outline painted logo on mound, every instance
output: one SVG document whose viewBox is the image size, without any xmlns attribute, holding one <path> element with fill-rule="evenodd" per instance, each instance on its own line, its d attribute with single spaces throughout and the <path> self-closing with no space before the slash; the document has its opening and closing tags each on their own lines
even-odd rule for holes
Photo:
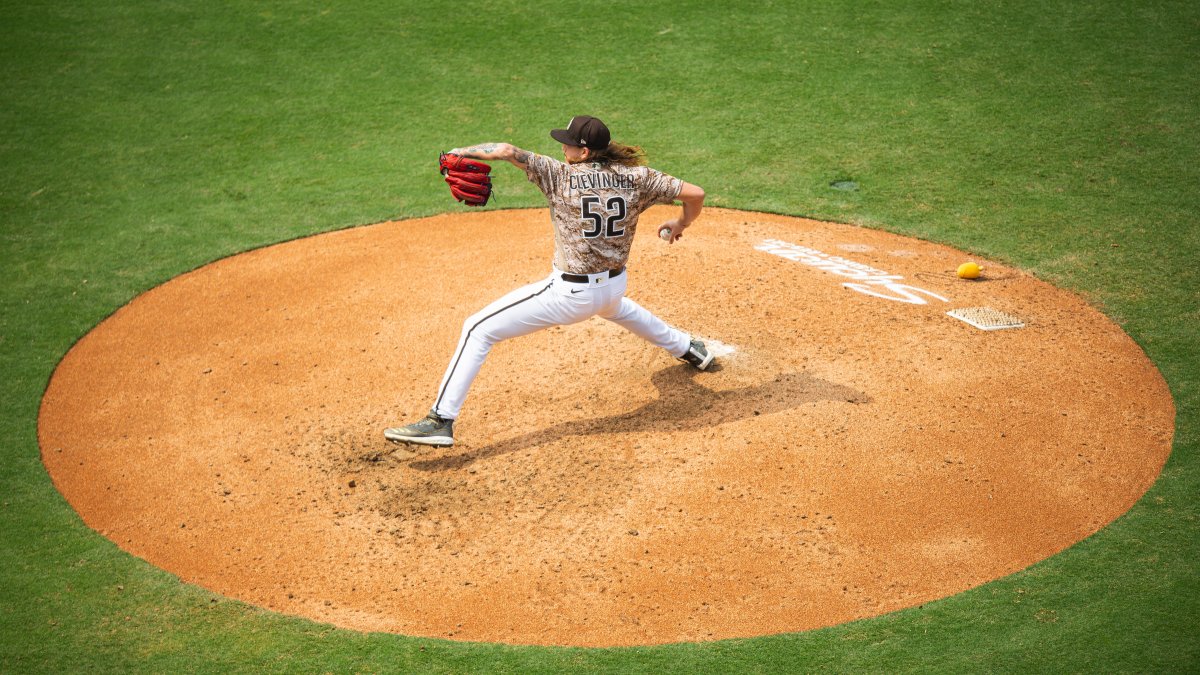
<svg viewBox="0 0 1200 675">
<path fill-rule="evenodd" d="M 842 283 L 844 287 L 872 296 L 905 303 L 923 305 L 928 303 L 921 295 L 925 295 L 944 302 L 950 301 L 946 298 L 925 289 L 906 284 L 897 283 L 902 277 L 869 266 L 803 246 L 775 239 L 767 239 L 755 247 L 755 249 L 808 265 L 836 275 L 851 278 L 856 281 Z"/>
</svg>

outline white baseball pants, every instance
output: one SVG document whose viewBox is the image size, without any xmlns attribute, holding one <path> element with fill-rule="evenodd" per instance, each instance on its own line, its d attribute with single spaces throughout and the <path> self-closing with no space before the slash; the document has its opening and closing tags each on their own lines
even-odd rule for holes
<svg viewBox="0 0 1200 675">
<path fill-rule="evenodd" d="M 670 326 L 635 302 L 625 297 L 628 271 L 611 278 L 607 272 L 589 275 L 586 282 L 563 281 L 560 271 L 556 270 L 547 279 L 516 289 L 490 304 L 466 320 L 456 349 L 443 378 L 432 410 L 442 418 L 457 419 L 471 386 L 493 345 L 501 341 L 535 332 L 551 326 L 573 324 L 596 315 L 616 323 L 676 357 L 684 355 L 690 347 L 691 336 Z"/>
</svg>

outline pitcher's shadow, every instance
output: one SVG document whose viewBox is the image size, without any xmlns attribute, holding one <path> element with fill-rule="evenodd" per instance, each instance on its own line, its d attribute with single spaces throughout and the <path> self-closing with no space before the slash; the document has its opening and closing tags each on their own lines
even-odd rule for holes
<svg viewBox="0 0 1200 675">
<path fill-rule="evenodd" d="M 693 381 L 698 372 L 688 364 L 680 364 L 654 373 L 651 380 L 659 392 L 658 398 L 633 411 L 608 417 L 569 421 L 460 454 L 410 462 L 409 466 L 420 471 L 440 471 L 460 469 L 477 461 L 533 447 L 568 437 L 669 430 L 692 431 L 742 419 L 793 409 L 807 403 L 819 401 L 841 401 L 856 404 L 869 403 L 869 397 L 862 392 L 800 372 L 780 373 L 773 380 L 759 385 L 723 391 L 711 390 Z"/>
</svg>

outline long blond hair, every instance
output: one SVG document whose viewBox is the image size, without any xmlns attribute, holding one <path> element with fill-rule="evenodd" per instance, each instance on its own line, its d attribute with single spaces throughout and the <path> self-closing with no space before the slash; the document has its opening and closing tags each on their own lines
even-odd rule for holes
<svg viewBox="0 0 1200 675">
<path fill-rule="evenodd" d="M 646 164 L 645 151 L 639 146 L 633 146 L 610 142 L 608 146 L 602 150 L 588 156 L 587 162 L 596 162 L 617 164 L 627 166 L 640 166 Z"/>
</svg>

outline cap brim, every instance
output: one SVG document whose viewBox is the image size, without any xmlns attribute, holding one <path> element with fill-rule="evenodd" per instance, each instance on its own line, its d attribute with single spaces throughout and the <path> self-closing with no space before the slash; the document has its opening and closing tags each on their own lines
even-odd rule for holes
<svg viewBox="0 0 1200 675">
<path fill-rule="evenodd" d="M 571 137 L 568 130 L 564 129 L 555 129 L 550 132 L 550 136 L 557 141 L 564 144 L 577 147 L 582 147 L 577 144 L 576 140 Z"/>
</svg>

